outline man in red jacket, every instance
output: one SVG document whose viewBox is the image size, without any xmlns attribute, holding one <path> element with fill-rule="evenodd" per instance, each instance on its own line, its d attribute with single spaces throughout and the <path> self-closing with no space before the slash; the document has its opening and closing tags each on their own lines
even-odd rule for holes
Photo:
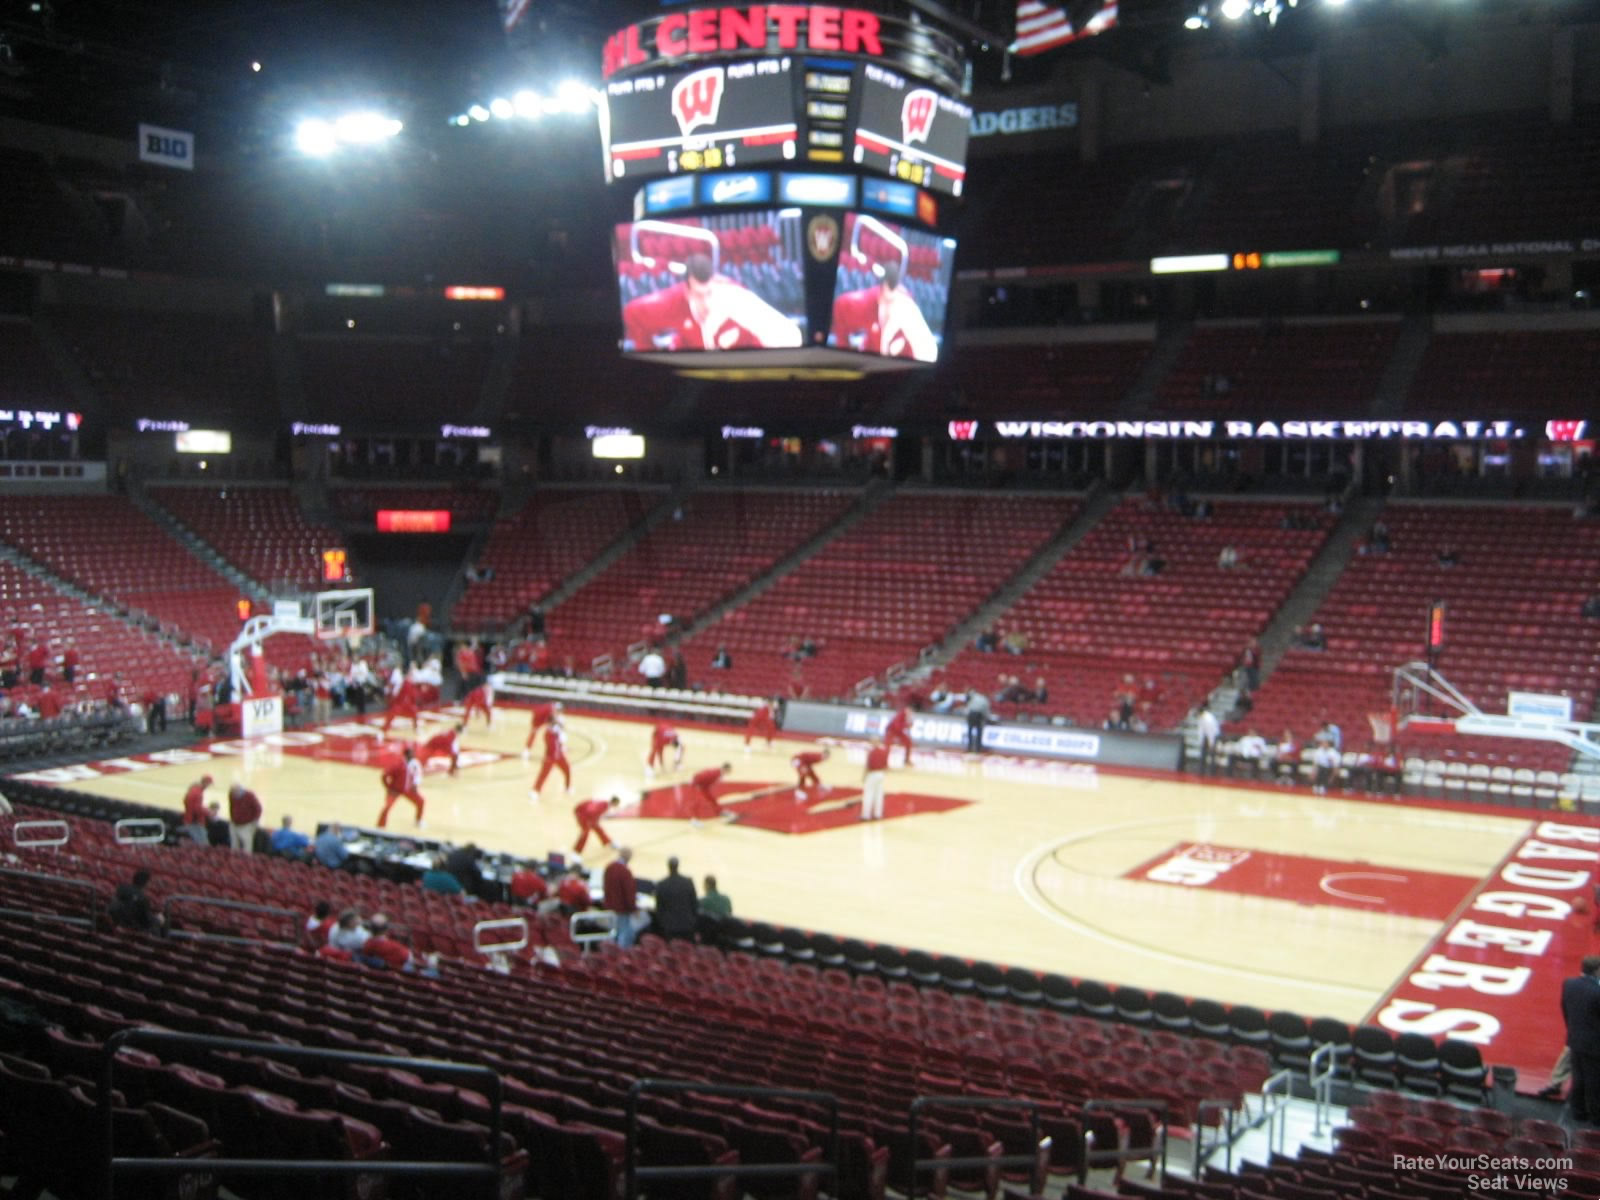
<svg viewBox="0 0 1600 1200">
<path fill-rule="evenodd" d="M 253 852 L 255 836 L 263 813 L 263 808 L 258 797 L 241 783 L 236 782 L 229 789 L 230 844 L 233 849 L 248 854 Z"/>
<path fill-rule="evenodd" d="M 601 824 L 601 819 L 620 804 L 620 798 L 614 796 L 609 799 L 590 799 L 575 806 L 574 815 L 580 830 L 579 836 L 574 848 L 574 853 L 581 855 L 590 835 L 594 834 L 603 846 L 610 847 L 612 843 Z"/>
<path fill-rule="evenodd" d="M 423 829 L 425 801 L 420 792 L 423 768 L 408 745 L 400 762 L 391 761 L 383 768 L 381 779 L 386 792 L 385 802 L 377 824 L 378 828 L 386 828 L 387 818 L 396 801 L 403 797 L 410 801 L 415 807 L 417 829 Z"/>
<path fill-rule="evenodd" d="M 665 768 L 665 751 L 670 746 L 674 751 L 673 770 L 681 767 L 684 753 L 681 740 L 675 728 L 664 722 L 657 722 L 652 731 L 650 750 L 646 763 L 647 773 L 657 767 Z"/>
<path fill-rule="evenodd" d="M 531 757 L 531 752 L 540 729 L 561 717 L 564 706 L 558 701 L 549 703 L 537 704 L 533 707 L 531 725 L 522 756 L 525 762 Z"/>
<path fill-rule="evenodd" d="M 566 794 L 571 794 L 571 777 L 570 766 L 565 753 L 565 732 L 563 723 L 556 716 L 545 729 L 545 752 L 542 766 L 530 793 L 530 798 L 535 800 L 539 798 L 543 785 L 553 769 L 559 768 L 563 776 Z"/>
<path fill-rule="evenodd" d="M 791 766 L 797 771 L 796 799 L 803 802 L 808 798 L 806 788 L 811 787 L 826 791 L 826 786 L 822 784 L 816 772 L 816 767 L 828 758 L 830 752 L 826 749 L 818 751 L 804 751 L 791 757 Z"/>
<path fill-rule="evenodd" d="M 627 847 L 619 847 L 616 858 L 603 871 L 603 892 L 602 907 L 616 915 L 617 945 L 624 948 L 634 945 L 636 929 L 635 916 L 638 908 L 636 882 L 629 865 L 633 851 Z"/>
<path fill-rule="evenodd" d="M 721 817 L 726 820 L 734 820 L 735 814 L 725 813 L 715 795 L 714 788 L 730 768 L 730 764 L 725 763 L 720 766 L 705 769 L 696 773 L 690 780 L 694 790 L 691 823 L 698 826 L 700 819 Z"/>
<path fill-rule="evenodd" d="M 452 729 L 436 734 L 424 743 L 418 755 L 420 763 L 424 766 L 434 758 L 447 758 L 450 764 L 449 773 L 454 776 L 458 770 L 459 744 L 459 735 L 464 726 L 458 722 Z"/>
<path fill-rule="evenodd" d="M 753 736 L 764 738 L 770 751 L 777 732 L 773 714 L 774 704 L 765 703 L 755 709 L 750 716 L 745 732 L 744 745 L 748 750 Z"/>
<path fill-rule="evenodd" d="M 206 774 L 189 787 L 185 793 L 183 822 L 181 827 L 184 834 L 200 846 L 210 846 L 208 826 L 210 820 L 205 798 L 205 789 L 213 783 L 212 775 Z"/>
<path fill-rule="evenodd" d="M 888 750 L 897 745 L 903 747 L 905 755 L 905 765 L 909 767 L 912 761 L 913 743 L 909 732 L 911 715 L 909 707 L 902 705 L 887 724 L 883 737 L 884 745 Z"/>
</svg>

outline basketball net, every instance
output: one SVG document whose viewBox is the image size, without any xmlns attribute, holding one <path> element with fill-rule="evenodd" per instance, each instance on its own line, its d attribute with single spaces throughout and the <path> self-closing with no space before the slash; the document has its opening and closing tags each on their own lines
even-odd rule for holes
<svg viewBox="0 0 1600 1200">
<path fill-rule="evenodd" d="M 1372 734 L 1372 740 L 1375 745 L 1387 746 L 1392 744 L 1395 719 L 1395 711 L 1391 710 L 1376 712 L 1369 712 L 1367 716 Z"/>
</svg>

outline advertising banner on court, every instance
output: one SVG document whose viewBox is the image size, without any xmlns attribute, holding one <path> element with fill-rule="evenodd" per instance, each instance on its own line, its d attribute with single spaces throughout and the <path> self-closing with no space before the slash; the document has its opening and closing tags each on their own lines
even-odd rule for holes
<svg viewBox="0 0 1600 1200">
<path fill-rule="evenodd" d="M 1129 733 L 1000 721 L 984 727 L 982 743 L 987 752 L 1093 763 L 1102 765 L 1174 770 L 1180 766 L 1183 742 L 1175 735 Z M 784 706 L 782 727 L 787 732 L 827 736 L 866 738 L 880 736 L 894 710 L 789 699 Z M 967 745 L 967 721 L 962 714 L 914 713 L 910 732 L 915 745 L 960 750 Z"/>
<path fill-rule="evenodd" d="M 1572 722 L 1572 698 L 1564 695 L 1511 691 L 1508 695 L 1507 716 L 1563 722 Z"/>
<path fill-rule="evenodd" d="M 283 699 L 281 695 L 246 698 L 241 706 L 241 734 L 246 739 L 281 733 L 283 729 Z"/>
</svg>

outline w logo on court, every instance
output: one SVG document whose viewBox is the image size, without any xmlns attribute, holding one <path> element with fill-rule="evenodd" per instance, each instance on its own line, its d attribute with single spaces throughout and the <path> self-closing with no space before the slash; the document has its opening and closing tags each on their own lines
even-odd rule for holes
<svg viewBox="0 0 1600 1200">
<path fill-rule="evenodd" d="M 937 108 L 938 94 L 926 88 L 910 91 L 903 101 L 901 118 L 904 142 L 909 143 L 920 141 L 926 143 Z"/>
<path fill-rule="evenodd" d="M 724 67 L 715 67 L 695 72 L 685 77 L 674 86 L 671 96 L 672 111 L 684 136 L 688 136 L 693 130 L 703 125 L 714 125 L 717 121 L 725 86 Z"/>
</svg>

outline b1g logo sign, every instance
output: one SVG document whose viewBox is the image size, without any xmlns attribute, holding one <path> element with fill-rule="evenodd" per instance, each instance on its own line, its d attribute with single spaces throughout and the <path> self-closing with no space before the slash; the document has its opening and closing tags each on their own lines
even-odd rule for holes
<svg viewBox="0 0 1600 1200">
<path fill-rule="evenodd" d="M 685 138 L 698 127 L 717 123 L 725 86 L 724 67 L 715 67 L 695 72 L 686 76 L 674 86 L 671 96 L 672 111 Z"/>
<path fill-rule="evenodd" d="M 143 161 L 193 171 L 194 136 L 191 132 L 169 129 L 141 123 L 138 128 L 139 158 Z"/>
<path fill-rule="evenodd" d="M 933 90 L 917 89 L 907 94 L 902 103 L 901 120 L 903 139 L 907 144 L 918 142 L 926 144 L 938 106 L 938 96 Z"/>
</svg>

